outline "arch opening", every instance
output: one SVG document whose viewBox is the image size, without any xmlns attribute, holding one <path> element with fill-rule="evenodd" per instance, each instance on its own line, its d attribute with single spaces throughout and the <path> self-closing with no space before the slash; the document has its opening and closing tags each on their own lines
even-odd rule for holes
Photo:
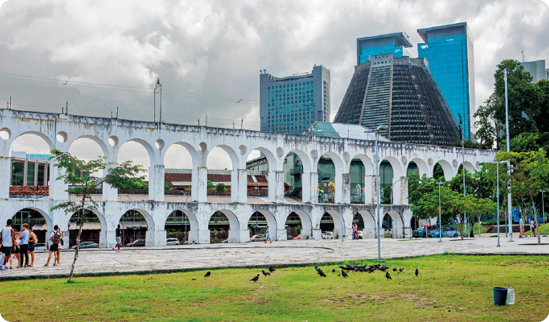
<svg viewBox="0 0 549 322">
<path fill-rule="evenodd" d="M 247 196 L 254 196 L 269 197 L 269 201 L 274 201 L 274 198 L 276 186 L 276 159 L 272 152 L 264 148 L 256 148 L 248 154 L 246 163 L 247 175 Z"/>
<path fill-rule="evenodd" d="M 343 229 L 344 225 L 343 218 L 339 212 L 332 210 L 330 210 L 323 214 L 320 220 L 319 227 L 321 234 L 322 239 L 340 239 L 344 237 L 345 233 Z"/>
<path fill-rule="evenodd" d="M 198 154 L 190 144 L 182 142 L 178 142 L 168 147 L 164 156 L 166 186 L 165 195 L 175 195 L 184 196 L 183 199 L 185 202 L 191 200 L 196 201 L 196 196 L 198 186 L 193 180 L 197 181 Z"/>
<path fill-rule="evenodd" d="M 177 239 L 179 244 L 189 244 L 194 242 L 198 242 L 196 235 L 196 231 L 198 227 L 198 223 L 196 217 L 188 210 L 179 209 L 171 212 L 167 218 L 165 224 L 165 230 L 167 235 L 168 243 L 173 238 Z"/>
<path fill-rule="evenodd" d="M 445 160 L 440 160 L 434 165 L 433 170 L 433 178 L 438 179 L 444 178 L 445 181 L 448 181 L 452 179 L 454 174 L 453 173 L 453 169 L 449 162 Z"/>
<path fill-rule="evenodd" d="M 211 149 L 206 158 L 207 172 L 207 184 L 206 182 L 207 195 L 215 196 L 216 202 L 234 202 L 238 201 L 238 163 L 238 157 L 236 153 L 230 146 L 220 145 Z"/>
<path fill-rule="evenodd" d="M 147 213 L 141 210 L 136 209 L 132 209 L 125 212 L 121 217 L 118 223 L 121 225 L 122 233 L 121 237 L 123 246 L 132 247 L 141 247 L 148 246 L 150 243 L 148 231 L 152 228 L 152 224 Z"/>
<path fill-rule="evenodd" d="M 284 193 L 286 197 L 302 203 L 304 198 L 310 191 L 310 168 L 307 157 L 302 151 L 290 151 L 285 157 L 283 162 L 284 180 Z"/>
<path fill-rule="evenodd" d="M 377 236 L 376 231 L 377 229 L 375 220 L 373 214 L 368 211 L 364 210 L 362 210 L 355 214 L 355 218 L 359 215 L 362 220 L 364 224 L 364 226 L 362 229 L 362 237 L 363 239 L 367 239 L 376 238 Z"/>
<path fill-rule="evenodd" d="M 248 221 L 248 229 L 250 233 L 251 238 L 255 235 L 262 235 L 266 238 L 268 229 L 270 240 L 277 240 L 277 229 L 276 220 L 274 216 L 268 211 L 264 210 L 259 210 L 252 214 Z M 257 240 L 252 239 L 252 241 L 259 241 L 259 239 Z"/>
<path fill-rule="evenodd" d="M 44 138 L 44 135 L 32 134 L 27 133 L 19 136 L 12 141 L 10 148 L 10 169 L 11 173 L 10 178 L 1 184 L 9 184 L 9 196 L 13 198 L 38 198 L 49 195 L 49 188 L 51 181 L 51 175 L 53 168 L 51 161 L 49 161 L 51 145 L 49 141 Z"/>
<path fill-rule="evenodd" d="M 38 243 L 46 243 L 48 234 L 53 228 L 48 216 L 46 215 L 40 210 L 32 208 L 25 208 L 18 211 L 12 218 L 12 228 L 17 231 L 21 233 L 23 223 L 27 223 L 27 224 L 32 230 L 36 235 L 38 239 Z"/>
<path fill-rule="evenodd" d="M 91 248 L 106 247 L 106 238 L 105 233 L 106 224 L 104 218 L 98 213 L 94 211 L 86 209 L 82 219 L 82 211 L 80 210 L 74 213 L 69 220 L 68 226 L 69 234 L 69 247 L 72 247 L 76 245 L 78 235 L 80 227 L 79 223 L 81 218 L 82 220 L 82 232 L 80 240 L 81 244 L 85 242 L 88 244 L 86 248 Z"/>
<path fill-rule="evenodd" d="M 300 210 L 295 211 L 290 213 L 286 218 L 285 223 L 285 227 L 287 234 L 287 239 L 289 240 L 293 239 L 294 240 L 308 239 L 312 238 L 312 225 L 310 217 L 304 212 Z"/>
<path fill-rule="evenodd" d="M 144 145 L 137 141 L 128 141 L 121 145 L 120 149 L 118 150 L 116 162 L 119 164 L 128 161 L 132 161 L 136 165 L 141 165 L 145 170 L 149 170 L 151 162 L 149 155 L 148 150 Z M 150 180 L 150 170 L 144 173 L 145 177 L 144 181 L 138 182 L 133 182 L 124 186 L 118 191 L 119 195 L 139 195 L 139 199 L 148 200 L 149 184 L 145 182 L 145 181 Z"/>
<path fill-rule="evenodd" d="M 211 216 L 209 221 L 208 228 L 210 232 L 210 243 L 234 243 L 239 242 L 239 238 L 238 234 L 240 225 L 237 218 L 234 213 L 228 210 L 218 210 Z"/>
<path fill-rule="evenodd" d="M 318 203 L 340 203 L 342 199 L 342 182 L 343 164 L 340 158 L 336 154 L 329 152 L 331 153 L 326 153 L 320 157 L 317 164 L 318 182 Z"/>
<path fill-rule="evenodd" d="M 391 238 L 397 238 L 405 236 L 404 226 L 404 222 L 401 214 L 394 210 L 385 213 L 382 223 L 382 233 L 385 235 L 390 233 Z"/>
</svg>

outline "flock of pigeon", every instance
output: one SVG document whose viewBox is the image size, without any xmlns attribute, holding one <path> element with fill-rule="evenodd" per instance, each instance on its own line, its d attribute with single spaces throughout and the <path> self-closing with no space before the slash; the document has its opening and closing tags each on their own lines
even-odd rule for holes
<svg viewBox="0 0 549 322">
<path fill-rule="evenodd" d="M 366 272 L 370 274 L 378 270 L 386 273 L 385 276 L 388 280 L 393 280 L 389 272 L 390 269 L 385 264 L 381 265 L 380 264 L 372 265 L 366 267 L 366 265 L 361 266 L 355 265 L 351 265 L 347 264 L 346 266 L 338 266 L 341 270 L 341 274 L 338 274 L 338 276 L 342 276 L 345 278 L 349 276 L 346 271 L 361 272 Z M 270 275 L 277 270 L 271 266 L 268 268 L 268 272 L 262 269 L 262 274 L 266 277 Z M 322 277 L 328 277 L 319 266 L 315 266 L 316 273 Z M 404 268 L 396 269 L 398 268 L 392 268 L 393 272 L 401 274 L 404 270 Z M 257 282 L 259 280 L 260 274 L 258 274 L 249 281 Z M 414 273 L 417 278 L 420 271 L 416 268 Z M 210 276 L 212 272 L 208 271 L 204 276 L 205 278 Z M 332 268 L 332 273 L 336 273 L 336 269 Z"/>
</svg>

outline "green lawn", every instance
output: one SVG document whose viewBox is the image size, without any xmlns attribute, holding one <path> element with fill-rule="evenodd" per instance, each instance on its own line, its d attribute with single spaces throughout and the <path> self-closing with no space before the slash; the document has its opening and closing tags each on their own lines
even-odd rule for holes
<svg viewBox="0 0 549 322">
<path fill-rule="evenodd" d="M 480 321 L 541 321 L 548 316 L 548 277 L 549 259 L 544 256 L 478 256 L 437 255 L 406 259 L 396 259 L 385 261 L 389 267 L 406 268 L 402 274 L 390 272 L 394 280 L 386 280 L 384 273 L 349 273 L 350 277 L 345 279 L 330 271 L 336 265 L 321 265 L 328 278 L 317 276 L 313 267 L 300 267 L 280 268 L 270 277 L 261 277 L 258 283 L 249 281 L 260 269 L 233 269 L 213 270 L 211 278 L 203 278 L 205 271 L 165 274 L 112 276 L 106 277 L 78 277 L 73 284 L 67 284 L 65 279 L 49 279 L 0 282 L 0 313 L 8 321 L 255 321 Z M 513 285 L 516 291 L 516 306 L 495 307 L 493 303 L 493 286 Z M 418 278 L 413 272 L 416 267 L 421 271 Z M 377 263 L 370 260 L 359 263 Z"/>
</svg>

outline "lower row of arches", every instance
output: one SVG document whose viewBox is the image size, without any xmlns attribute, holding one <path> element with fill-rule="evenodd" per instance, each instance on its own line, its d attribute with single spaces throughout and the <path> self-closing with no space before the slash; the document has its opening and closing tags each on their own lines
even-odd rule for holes
<svg viewBox="0 0 549 322">
<path fill-rule="evenodd" d="M 213 212 L 207 223 L 207 230 L 200 229 L 197 217 L 189 210 L 176 210 L 171 212 L 164 224 L 165 239 L 170 241 L 180 243 L 226 243 L 247 242 L 255 235 L 268 235 L 273 240 L 334 238 L 332 239 L 355 238 L 352 227 L 356 224 L 362 238 L 377 238 L 375 215 L 363 209 L 355 214 L 350 225 L 346 225 L 343 216 L 335 210 L 328 210 L 314 224 L 309 214 L 301 210 L 296 210 L 283 217 L 284 225 L 279 225 L 275 216 L 267 210 L 256 211 L 247 218 L 247 225 L 242 226 L 239 219 L 231 210 L 221 209 Z M 81 241 L 94 243 L 101 247 L 112 247 L 117 225 L 122 228 L 122 245 L 127 246 L 160 246 L 165 245 L 153 233 L 162 229 L 155 225 L 150 214 L 140 209 L 133 209 L 125 212 L 114 226 L 109 229 L 104 216 L 96 211 L 88 210 L 84 212 Z M 42 210 L 33 208 L 24 208 L 12 216 L 12 226 L 16 231 L 20 231 L 23 223 L 27 223 L 37 236 L 39 243 L 45 243 L 53 228 L 52 220 Z M 381 232 L 384 237 L 404 237 L 406 225 L 403 216 L 396 210 L 384 212 L 381 224 Z M 65 238 L 70 248 L 76 244 L 81 212 L 76 212 L 70 218 L 67 224 L 68 234 Z"/>
</svg>

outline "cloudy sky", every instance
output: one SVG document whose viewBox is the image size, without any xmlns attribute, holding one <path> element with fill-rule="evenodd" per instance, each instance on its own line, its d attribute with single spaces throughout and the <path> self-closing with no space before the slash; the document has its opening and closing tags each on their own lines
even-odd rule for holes
<svg viewBox="0 0 549 322">
<path fill-rule="evenodd" d="M 163 120 L 194 125 L 208 115 L 208 125 L 229 127 L 243 119 L 245 128 L 259 129 L 259 69 L 265 69 L 276 77 L 310 71 L 315 63 L 331 70 L 332 114 L 334 118 L 352 74 L 356 60 L 356 38 L 400 31 L 408 33 L 413 44 L 412 53 L 417 53 L 417 45 L 421 40 L 416 29 L 458 22 L 468 21 L 475 38 L 476 104 L 482 104 L 492 91 L 495 65 L 505 58 L 522 59 L 522 50 L 526 60 L 549 59 L 549 8 L 546 2 L 538 0 L 445 0 L 391 1 L 384 0 L 298 1 L 219 0 L 189 1 L 106 1 L 0 0 L 0 102 L 7 102 L 11 96 L 13 109 L 59 112 L 67 100 L 72 114 L 108 116 L 119 107 L 121 118 L 148 120 L 153 118 L 153 87 L 158 77 L 163 85 Z M 183 149 L 171 148 L 165 162 L 168 167 L 190 167 Z M 131 159 L 149 165 L 139 146 L 124 146 L 123 159 Z M 48 148 L 21 137 L 13 149 L 45 152 Z M 92 157 L 101 152 L 81 142 L 70 150 Z M 209 158 L 209 168 L 223 168 L 229 165 L 220 158 Z"/>
</svg>

